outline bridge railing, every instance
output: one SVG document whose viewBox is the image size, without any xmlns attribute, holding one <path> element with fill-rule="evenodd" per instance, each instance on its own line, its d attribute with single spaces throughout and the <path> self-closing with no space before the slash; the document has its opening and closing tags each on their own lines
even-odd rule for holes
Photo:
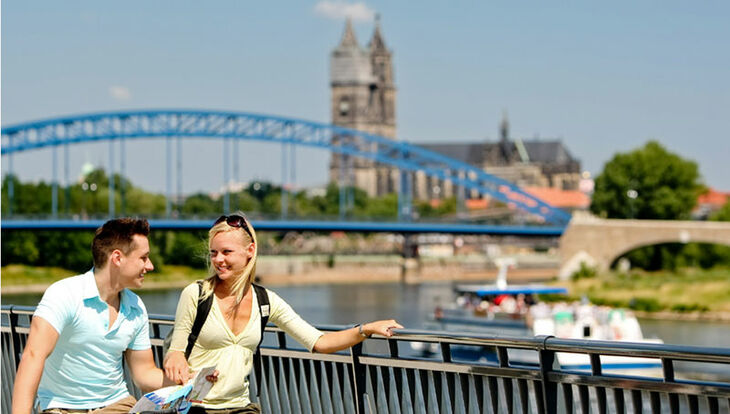
<svg viewBox="0 0 730 414">
<path fill-rule="evenodd" d="M 730 412 L 730 384 L 727 379 L 730 368 L 730 349 L 652 344 L 558 339 L 553 337 L 514 338 L 493 336 L 402 330 L 392 338 L 376 337 L 345 352 L 330 355 L 311 353 L 302 349 L 278 328 L 268 326 L 262 352 L 263 374 L 261 379 L 251 376 L 251 398 L 262 405 L 264 412 L 279 413 L 297 412 L 312 413 L 433 413 L 511 413 L 606 412 L 627 413 L 706 413 Z M 2 410 L 9 413 L 13 379 L 27 335 L 33 307 L 2 306 Z M 603 359 L 611 355 L 632 358 L 654 358 L 661 366 L 657 375 L 638 376 L 605 373 Z M 693 364 L 710 364 L 725 373 L 725 380 L 683 379 L 675 372 L 676 364 L 681 362 Z M 161 363 L 161 342 L 173 323 L 171 316 L 150 316 L 152 341 L 156 362 Z M 585 355 L 590 362 L 588 370 L 574 371 L 561 368 L 557 362 L 558 352 Z M 437 348 L 431 357 L 420 357 L 413 354 L 411 343 L 419 343 L 421 349 Z M 485 357 L 481 361 L 459 359 L 466 349 Z M 323 331 L 342 327 L 322 326 Z M 133 393 L 139 397 L 139 391 L 132 388 Z"/>
</svg>

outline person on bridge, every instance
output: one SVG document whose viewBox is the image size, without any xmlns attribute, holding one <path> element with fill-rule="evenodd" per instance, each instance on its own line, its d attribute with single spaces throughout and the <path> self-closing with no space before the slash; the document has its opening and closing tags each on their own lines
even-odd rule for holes
<svg viewBox="0 0 730 414">
<path fill-rule="evenodd" d="M 164 363 L 165 374 L 171 379 L 179 383 L 187 380 L 191 372 L 215 365 L 220 372 L 218 379 L 202 402 L 192 406 L 190 413 L 260 413 L 260 407 L 250 401 L 248 376 L 254 365 L 253 357 L 260 343 L 262 333 L 261 324 L 262 313 L 268 312 L 268 319 L 313 352 L 330 353 L 351 347 L 375 333 L 390 338 L 393 329 L 402 328 L 395 320 L 382 320 L 358 325 L 342 331 L 323 333 L 305 321 L 276 293 L 252 284 L 255 276 L 258 244 L 255 231 L 243 213 L 220 217 L 209 231 L 208 245 L 209 249 L 210 275 L 201 285 L 195 282 L 183 289 L 177 308 L 171 344 Z M 189 338 L 199 305 L 212 295 L 214 300 L 196 340 Z M 185 355 L 189 342 L 194 343 L 187 359 Z M 260 302 L 267 299 L 269 307 L 260 306 Z"/>
<path fill-rule="evenodd" d="M 121 361 L 125 357 L 136 385 L 145 392 L 173 384 L 155 364 L 149 336 L 147 311 L 140 298 L 128 289 L 141 287 L 146 273 L 153 270 L 148 239 L 149 225 L 145 219 L 122 218 L 108 221 L 96 231 L 92 244 L 93 269 L 83 274 L 64 279 L 53 284 L 46 290 L 32 318 L 29 335 L 16 375 L 13 393 L 12 414 L 29 414 L 37 394 L 40 410 L 47 413 L 92 412 L 127 413 L 137 401 L 128 392 Z"/>
</svg>

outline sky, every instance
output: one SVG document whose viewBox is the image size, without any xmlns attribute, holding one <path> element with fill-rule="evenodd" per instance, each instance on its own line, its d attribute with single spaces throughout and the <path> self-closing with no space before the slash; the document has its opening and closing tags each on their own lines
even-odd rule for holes
<svg viewBox="0 0 730 414">
<path fill-rule="evenodd" d="M 307 2 L 187 1 L 63 2 L 42 0 L 2 2 L 1 121 L 3 126 L 57 116 L 112 110 L 177 108 L 229 110 L 277 115 L 329 123 L 329 56 L 343 34 L 345 16 L 352 17 L 359 42 L 364 46 L 372 34 L 375 14 L 379 14 L 386 45 L 392 50 L 397 91 L 397 137 L 412 143 L 496 141 L 499 123 L 506 112 L 513 137 L 562 140 L 584 169 L 596 175 L 616 153 L 634 150 L 653 138 L 682 157 L 696 161 L 706 185 L 730 192 L 730 177 L 727 166 L 730 147 L 730 3 L 723 1 L 626 1 L 602 2 L 487 1 L 351 2 L 324 0 Z M 182 186 L 185 193 L 216 191 L 222 183 L 221 143 L 195 139 L 184 146 Z M 164 142 L 148 140 L 127 145 L 127 174 L 135 185 L 154 191 L 166 190 Z M 280 151 L 277 145 L 247 142 L 241 146 L 240 180 L 260 179 L 281 182 Z M 325 184 L 329 154 L 323 150 L 297 149 L 296 188 Z M 51 180 L 51 151 L 37 150 L 14 156 L 13 167 L 22 180 Z M 107 168 L 106 143 L 72 147 L 70 174 L 74 181 L 86 161 Z M 2 156 L 3 174 L 8 170 L 8 157 Z"/>
</svg>

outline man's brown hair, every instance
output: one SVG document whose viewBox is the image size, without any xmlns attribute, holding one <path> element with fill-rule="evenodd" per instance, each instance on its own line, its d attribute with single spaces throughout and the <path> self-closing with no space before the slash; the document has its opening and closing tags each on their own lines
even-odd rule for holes
<svg viewBox="0 0 730 414">
<path fill-rule="evenodd" d="M 98 269 L 104 268 L 111 253 L 117 249 L 123 252 L 126 256 L 135 248 L 133 236 L 135 235 L 148 236 L 150 231 L 149 223 L 146 219 L 130 218 L 121 218 L 107 221 L 104 225 L 96 230 L 92 245 L 92 251 L 94 266 Z"/>
</svg>

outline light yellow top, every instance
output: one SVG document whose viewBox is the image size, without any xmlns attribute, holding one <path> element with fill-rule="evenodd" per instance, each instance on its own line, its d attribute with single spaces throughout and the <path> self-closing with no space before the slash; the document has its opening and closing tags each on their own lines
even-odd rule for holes
<svg viewBox="0 0 730 414">
<path fill-rule="evenodd" d="M 253 290 L 251 316 L 245 328 L 238 336 L 234 335 L 226 323 L 216 297 L 188 361 L 192 369 L 196 371 L 202 368 L 215 365 L 219 372 L 218 380 L 213 386 L 201 405 L 207 408 L 220 408 L 243 407 L 250 403 L 248 376 L 253 366 L 253 354 L 261 337 L 260 328 L 261 318 L 255 291 Z M 306 322 L 280 297 L 272 291 L 267 289 L 270 305 L 269 321 L 277 325 L 311 352 L 316 342 L 323 333 Z M 199 292 L 198 283 L 192 283 L 182 291 L 176 313 L 174 330 L 170 349 L 184 352 L 187 345 L 187 340 L 195 317 Z"/>
</svg>

